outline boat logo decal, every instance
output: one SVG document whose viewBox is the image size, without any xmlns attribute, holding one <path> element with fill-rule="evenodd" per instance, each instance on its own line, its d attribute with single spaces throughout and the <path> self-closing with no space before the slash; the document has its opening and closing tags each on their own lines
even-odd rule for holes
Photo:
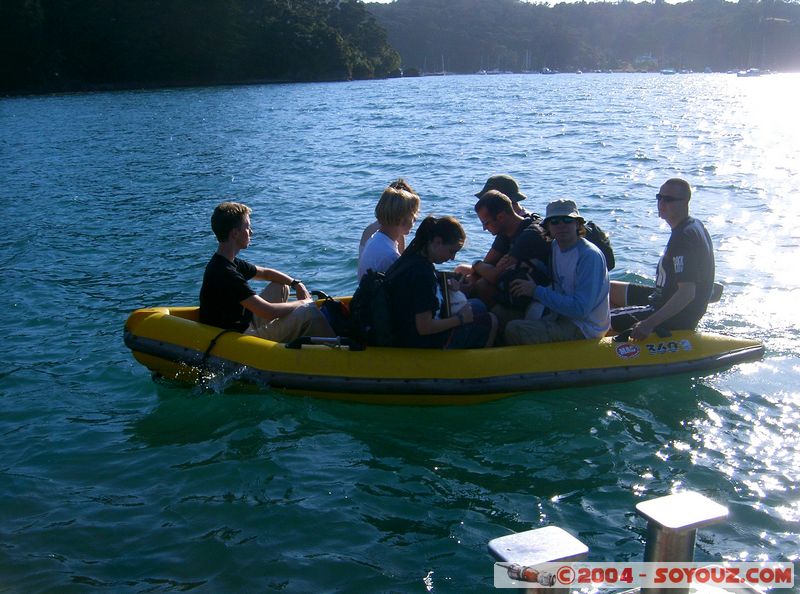
<svg viewBox="0 0 800 594">
<path fill-rule="evenodd" d="M 655 344 L 649 343 L 645 345 L 650 355 L 661 355 L 671 353 L 676 353 L 682 351 L 692 351 L 693 349 L 691 341 L 683 339 L 685 340 L 661 342 Z"/>
<path fill-rule="evenodd" d="M 638 345 L 629 343 L 625 343 L 616 347 L 616 351 L 618 356 L 623 359 L 632 359 L 638 357 L 640 353 L 640 349 Z"/>
</svg>

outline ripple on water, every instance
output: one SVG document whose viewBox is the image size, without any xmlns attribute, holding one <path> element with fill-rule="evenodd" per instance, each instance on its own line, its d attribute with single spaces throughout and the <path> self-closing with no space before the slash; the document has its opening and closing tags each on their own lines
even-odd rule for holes
<svg viewBox="0 0 800 594">
<path fill-rule="evenodd" d="M 798 283 L 792 268 L 800 223 L 798 160 L 800 155 L 793 102 L 798 77 L 780 76 L 751 80 L 696 74 L 675 85 L 671 76 L 588 75 L 576 76 L 433 77 L 334 84 L 252 86 L 3 99 L 0 131 L 0 265 L 5 283 L 0 298 L 3 458 L 0 503 L 8 536 L 0 560 L 4 583 L 21 592 L 63 589 L 265 591 L 391 591 L 484 592 L 493 587 L 486 541 L 512 532 L 555 523 L 587 542 L 596 560 L 641 559 L 645 527 L 632 510 L 637 502 L 683 489 L 695 489 L 731 508 L 731 522 L 700 533 L 699 558 L 787 559 L 798 549 L 797 331 L 794 313 Z M 687 176 L 696 188 L 691 207 L 712 233 L 725 292 L 703 321 L 703 328 L 766 341 L 766 360 L 702 378 L 687 376 L 522 396 L 475 407 L 426 409 L 349 405 L 228 387 L 227 379 L 193 390 L 153 381 L 121 343 L 125 314 L 138 305 L 195 304 L 205 263 L 215 246 L 207 221 L 216 202 L 241 199 L 253 206 L 254 241 L 244 257 L 307 279 L 310 287 L 346 295 L 354 290 L 358 240 L 386 183 L 402 175 L 422 196 L 422 214 L 457 214 L 469 237 L 459 261 L 483 257 L 490 242 L 473 213 L 474 194 L 491 173 L 514 174 L 529 197 L 524 206 L 540 213 L 552 197 L 571 196 L 587 216 L 611 233 L 616 250 L 615 279 L 650 280 L 669 230 L 656 216 L 654 195 L 665 178 Z"/>
</svg>

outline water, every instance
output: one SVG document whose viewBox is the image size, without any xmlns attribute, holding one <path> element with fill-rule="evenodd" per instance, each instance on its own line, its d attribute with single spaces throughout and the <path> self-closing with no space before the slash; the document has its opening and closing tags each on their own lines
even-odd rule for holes
<svg viewBox="0 0 800 594">
<path fill-rule="evenodd" d="M 429 78 L 336 84 L 259 86 L 0 99 L 0 329 L 0 576 L 8 592 L 81 591 L 487 592 L 492 589 L 492 561 L 485 548 L 491 538 L 544 525 L 561 525 L 589 545 L 592 560 L 641 560 L 645 526 L 633 511 L 635 503 L 685 488 L 698 491 L 730 507 L 729 522 L 700 532 L 698 559 L 797 561 L 800 542 L 798 340 L 796 305 L 800 286 L 795 270 L 800 236 L 800 120 L 795 112 L 800 78 L 792 74 L 746 79 L 723 75 L 562 75 L 547 77 L 522 75 Z M 196 304 L 203 268 L 215 245 L 207 223 L 214 205 L 224 199 L 241 199 L 253 207 L 254 240 L 244 257 L 303 278 L 309 287 L 343 295 L 354 291 L 357 241 L 386 182 L 405 176 L 423 197 L 423 214 L 453 214 L 463 220 L 469 236 L 461 262 L 483 256 L 490 241 L 472 212 L 473 196 L 488 175 L 503 172 L 516 176 L 535 211 L 557 196 L 575 198 L 586 215 L 611 232 L 618 263 L 614 278 L 650 278 L 669 231 L 656 215 L 654 196 L 663 179 L 679 174 L 695 186 L 692 212 L 705 221 L 717 248 L 718 277 L 726 292 L 702 322 L 707 330 L 763 339 L 768 350 L 764 361 L 700 378 L 687 376 L 528 395 L 472 407 L 422 408 L 363 406 L 236 389 L 213 393 L 155 383 L 122 344 L 122 326 L 129 311 L 140 306 Z"/>
</svg>

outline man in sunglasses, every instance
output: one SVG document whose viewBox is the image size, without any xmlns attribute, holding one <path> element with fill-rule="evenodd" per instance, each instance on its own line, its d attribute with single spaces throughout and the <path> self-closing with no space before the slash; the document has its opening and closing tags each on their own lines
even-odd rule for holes
<svg viewBox="0 0 800 594">
<path fill-rule="evenodd" d="M 513 345 L 601 338 L 609 330 L 609 279 L 605 259 L 599 248 L 585 239 L 585 222 L 572 200 L 557 200 L 548 204 L 544 224 L 548 237 L 552 240 L 551 274 L 552 286 L 538 285 L 535 280 L 518 279 L 511 282 L 511 291 L 514 296 L 528 295 L 548 308 L 549 312 L 537 320 L 524 319 L 509 322 L 505 329 L 505 342 Z"/>
<path fill-rule="evenodd" d="M 659 216 L 667 222 L 672 230 L 665 251 L 658 264 L 655 288 L 614 281 L 611 286 L 612 326 L 617 332 L 630 331 L 630 339 L 641 340 L 658 329 L 671 330 L 694 329 L 705 312 L 713 291 L 715 271 L 715 265 L 712 241 L 706 229 L 700 221 L 689 216 L 689 202 L 691 198 L 691 187 L 684 179 L 672 178 L 664 183 L 656 196 Z"/>
</svg>

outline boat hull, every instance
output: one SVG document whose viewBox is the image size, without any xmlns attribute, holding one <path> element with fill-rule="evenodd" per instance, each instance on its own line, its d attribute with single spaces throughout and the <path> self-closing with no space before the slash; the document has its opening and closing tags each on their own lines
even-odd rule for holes
<svg viewBox="0 0 800 594">
<path fill-rule="evenodd" d="M 635 343 L 618 343 L 609 338 L 537 345 L 450 351 L 370 347 L 362 351 L 314 345 L 293 350 L 285 345 L 197 323 L 197 307 L 166 308 L 158 307 L 133 311 L 125 325 L 125 341 L 136 359 L 158 376 L 189 383 L 202 383 L 221 376 L 276 390 L 342 400 L 392 404 L 466 404 L 492 400 L 523 392 L 644 379 L 672 374 L 707 372 L 763 357 L 762 343 L 714 334 L 685 331 L 675 332 L 672 336 Z"/>
</svg>

